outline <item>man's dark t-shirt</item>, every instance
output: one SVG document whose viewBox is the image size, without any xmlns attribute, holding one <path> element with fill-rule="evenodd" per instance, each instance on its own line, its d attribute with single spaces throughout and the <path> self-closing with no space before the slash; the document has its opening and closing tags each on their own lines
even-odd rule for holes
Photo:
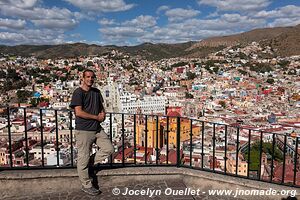
<svg viewBox="0 0 300 200">
<path fill-rule="evenodd" d="M 70 107 L 74 109 L 77 106 L 82 106 L 82 110 L 90 114 L 97 115 L 103 110 L 103 98 L 100 92 L 97 88 L 93 88 L 93 87 L 88 91 L 83 90 L 80 86 L 73 93 L 71 102 Z M 75 121 L 76 126 L 75 128 L 76 130 L 95 131 L 99 131 L 101 128 L 99 121 L 90 119 L 86 119 L 76 116 Z"/>
</svg>

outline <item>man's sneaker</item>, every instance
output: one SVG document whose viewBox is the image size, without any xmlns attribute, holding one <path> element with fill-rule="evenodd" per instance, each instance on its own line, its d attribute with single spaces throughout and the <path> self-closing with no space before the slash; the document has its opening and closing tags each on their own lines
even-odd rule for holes
<svg viewBox="0 0 300 200">
<path fill-rule="evenodd" d="M 97 189 L 93 187 L 87 188 L 82 187 L 82 191 L 83 191 L 88 194 L 94 196 L 98 195 L 99 193 L 100 195 L 100 191 Z"/>
</svg>

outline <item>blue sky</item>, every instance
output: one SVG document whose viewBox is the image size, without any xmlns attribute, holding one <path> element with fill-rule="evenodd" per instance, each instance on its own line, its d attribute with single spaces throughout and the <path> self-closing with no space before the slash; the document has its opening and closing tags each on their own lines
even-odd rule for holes
<svg viewBox="0 0 300 200">
<path fill-rule="evenodd" d="M 90 44 L 107 45 L 137 45 L 145 42 L 160 43 L 177 43 L 191 41 L 198 41 L 205 38 L 216 36 L 228 35 L 251 30 L 257 28 L 287 26 L 292 26 L 300 24 L 300 0 L 138 0 L 17 0 L 0 0 L 0 44 L 8 45 L 29 44 L 55 44 L 81 42 Z"/>
</svg>

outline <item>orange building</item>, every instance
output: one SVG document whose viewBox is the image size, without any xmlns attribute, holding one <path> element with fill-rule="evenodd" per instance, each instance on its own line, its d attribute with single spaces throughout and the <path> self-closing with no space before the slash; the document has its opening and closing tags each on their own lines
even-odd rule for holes
<svg viewBox="0 0 300 200">
<path fill-rule="evenodd" d="M 244 160 L 242 155 L 240 154 L 239 153 L 238 166 L 237 170 L 238 170 L 237 174 L 241 176 L 247 176 L 247 173 L 248 165 L 247 161 Z M 226 164 L 227 166 L 227 173 L 236 174 L 236 160 L 235 156 L 229 156 Z"/>
<path fill-rule="evenodd" d="M 167 144 L 167 134 L 168 136 L 168 140 L 169 148 L 176 148 L 177 142 L 177 118 L 175 117 L 170 116 L 169 121 L 169 133 L 168 135 L 167 124 L 167 118 L 165 117 L 161 119 L 159 119 L 158 124 L 158 130 L 157 132 L 156 129 L 156 120 L 154 119 L 150 119 L 150 117 L 147 121 L 147 130 L 148 128 L 147 137 L 147 147 L 156 147 L 156 133 L 158 132 L 158 148 L 160 148 L 165 145 Z M 180 142 L 182 142 L 190 139 L 190 121 L 186 119 L 181 119 L 180 126 Z M 146 145 L 145 122 L 142 120 L 138 120 L 137 127 L 137 140 L 136 140 L 138 145 L 144 146 Z M 196 135 L 199 135 L 200 130 L 200 126 L 192 125 L 192 137 Z"/>
<path fill-rule="evenodd" d="M 157 131 L 156 124 L 156 120 L 154 119 L 151 119 L 147 120 L 147 130 L 148 128 L 147 137 L 147 147 L 156 148 L 156 138 L 158 137 L 158 148 L 161 148 L 163 145 L 163 128 L 160 121 L 158 123 L 158 129 Z M 145 124 L 144 120 L 138 120 L 136 131 L 136 143 L 141 146 L 143 147 L 146 145 L 146 141 Z"/>
</svg>

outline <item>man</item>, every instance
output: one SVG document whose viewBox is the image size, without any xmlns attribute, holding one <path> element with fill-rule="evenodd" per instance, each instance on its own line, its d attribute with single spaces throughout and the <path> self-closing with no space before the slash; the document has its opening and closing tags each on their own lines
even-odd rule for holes
<svg viewBox="0 0 300 200">
<path fill-rule="evenodd" d="M 114 149 L 111 143 L 109 138 L 104 131 L 100 124 L 102 122 L 105 120 L 105 115 L 106 115 L 103 104 L 103 98 L 99 90 L 91 86 L 94 84 L 95 77 L 95 73 L 91 70 L 87 69 L 83 73 L 82 83 L 80 87 L 75 90 L 72 96 L 70 107 L 74 109 L 76 118 L 75 119 L 75 132 L 76 142 L 78 149 L 77 169 L 79 178 L 82 185 L 82 190 L 87 193 L 91 195 L 97 195 L 101 193 L 92 183 L 92 175 L 89 175 L 89 169 L 91 169 L 92 165 L 95 163 L 99 163 L 113 153 Z M 95 155 L 91 156 L 90 155 L 93 143 L 96 143 L 99 148 Z M 93 156 L 95 156 L 94 159 L 94 163 L 93 162 Z"/>
</svg>

